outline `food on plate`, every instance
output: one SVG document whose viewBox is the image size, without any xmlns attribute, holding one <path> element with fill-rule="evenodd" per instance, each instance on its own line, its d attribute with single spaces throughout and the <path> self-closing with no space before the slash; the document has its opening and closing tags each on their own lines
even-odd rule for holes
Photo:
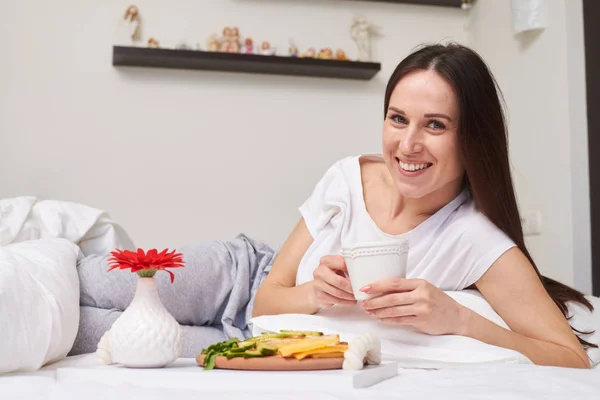
<svg viewBox="0 0 600 400">
<path fill-rule="evenodd" d="M 338 334 L 325 335 L 321 332 L 281 330 L 279 333 L 265 332 L 258 336 L 241 341 L 237 338 L 233 338 L 226 341 L 214 344 L 202 350 L 204 369 L 209 370 L 215 368 L 216 357 L 220 356 L 229 359 L 241 357 L 246 358 L 266 357 L 277 356 L 301 361 L 305 359 L 316 358 L 344 358 L 344 353 L 348 348 L 348 343 L 341 342 Z"/>
</svg>

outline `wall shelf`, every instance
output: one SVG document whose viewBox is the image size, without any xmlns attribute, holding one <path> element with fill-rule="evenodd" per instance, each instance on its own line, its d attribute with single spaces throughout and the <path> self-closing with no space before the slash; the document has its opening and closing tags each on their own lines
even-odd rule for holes
<svg viewBox="0 0 600 400">
<path fill-rule="evenodd" d="M 463 1 L 461 0 L 358 0 L 361 1 L 378 2 L 385 3 L 408 4 L 420 5 L 441 6 L 448 7 L 461 8 Z"/>
<path fill-rule="evenodd" d="M 381 69 L 381 63 L 331 60 L 274 56 L 199 51 L 193 50 L 178 50 L 135 47 L 113 46 L 113 66 L 149 67 L 160 68 L 202 70 L 300 76 L 365 80 L 372 79 Z"/>
</svg>

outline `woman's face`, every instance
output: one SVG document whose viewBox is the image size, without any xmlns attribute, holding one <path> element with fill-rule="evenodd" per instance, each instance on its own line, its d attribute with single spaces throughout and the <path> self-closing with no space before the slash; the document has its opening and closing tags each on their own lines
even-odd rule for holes
<svg viewBox="0 0 600 400">
<path fill-rule="evenodd" d="M 400 80 L 393 91 L 390 100 L 383 131 L 383 155 L 387 166 L 401 194 L 411 198 L 421 198 L 442 189 L 449 190 L 460 190 L 464 169 L 460 160 L 457 129 L 460 110 L 453 88 L 439 75 L 433 70 L 420 70 L 409 73 Z"/>
</svg>

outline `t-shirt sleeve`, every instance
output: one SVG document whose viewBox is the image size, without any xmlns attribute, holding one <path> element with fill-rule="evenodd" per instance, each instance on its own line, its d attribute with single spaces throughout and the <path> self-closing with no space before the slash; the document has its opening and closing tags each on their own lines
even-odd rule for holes
<svg viewBox="0 0 600 400">
<path fill-rule="evenodd" d="M 462 260 L 464 267 L 467 267 L 463 274 L 459 289 L 463 289 L 475 284 L 504 253 L 517 245 L 506 234 L 482 214 L 478 214 L 477 218 L 472 218 L 464 222 L 465 224 L 458 246 L 464 250 Z"/>
<path fill-rule="evenodd" d="M 347 208 L 349 197 L 349 190 L 342 169 L 343 159 L 330 166 L 315 186 L 309 198 L 298 208 L 312 237 L 315 239 L 321 230 L 337 218 L 342 218 L 342 214 Z"/>
</svg>

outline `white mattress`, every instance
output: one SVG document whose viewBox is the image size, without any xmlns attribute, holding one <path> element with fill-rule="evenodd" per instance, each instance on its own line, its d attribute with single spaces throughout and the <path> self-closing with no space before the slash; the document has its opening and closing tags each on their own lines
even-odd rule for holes
<svg viewBox="0 0 600 400">
<path fill-rule="evenodd" d="M 469 367 L 434 371 L 412 370 L 400 370 L 397 376 L 365 389 L 353 389 L 349 380 L 343 378 L 340 371 L 302 373 L 298 372 L 282 373 L 225 371 L 205 371 L 195 366 L 193 360 L 180 360 L 170 368 L 159 370 L 131 370 L 116 366 L 100 366 L 95 356 L 89 355 L 69 358 L 34 373 L 16 374 L 0 377 L 0 399 L 44 399 L 48 400 L 85 399 L 113 400 L 124 399 L 202 399 L 202 394 L 233 399 L 358 399 L 413 398 L 453 400 L 476 399 L 600 399 L 600 368 L 589 370 L 579 370 L 521 365 L 497 365 L 473 368 Z"/>
</svg>

